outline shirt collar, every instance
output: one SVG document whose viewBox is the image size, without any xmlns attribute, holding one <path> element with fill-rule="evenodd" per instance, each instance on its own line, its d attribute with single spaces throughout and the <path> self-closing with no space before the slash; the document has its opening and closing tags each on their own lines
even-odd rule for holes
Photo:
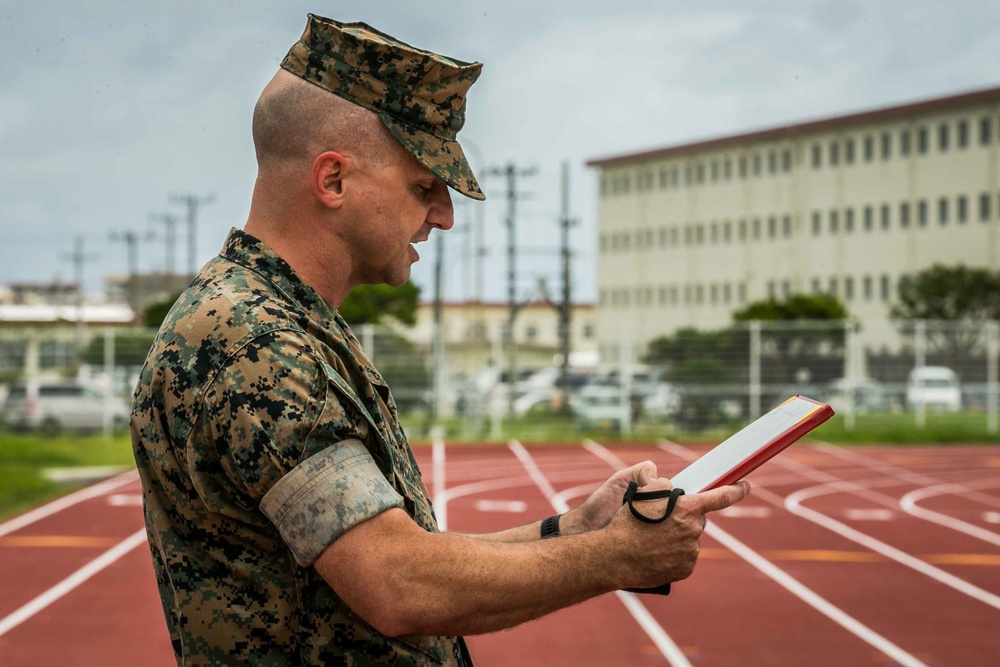
<svg viewBox="0 0 1000 667">
<path fill-rule="evenodd" d="M 269 282 L 290 301 L 298 305 L 308 313 L 319 319 L 327 321 L 336 319 L 336 309 L 298 276 L 291 266 L 262 241 L 242 230 L 232 228 L 225 241 L 220 256 L 252 270 Z"/>
</svg>

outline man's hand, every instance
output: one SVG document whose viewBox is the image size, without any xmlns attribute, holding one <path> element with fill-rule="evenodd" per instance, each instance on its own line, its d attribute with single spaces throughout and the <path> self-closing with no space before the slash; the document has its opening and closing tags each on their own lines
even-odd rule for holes
<svg viewBox="0 0 1000 667">
<path fill-rule="evenodd" d="M 681 496 L 669 517 L 661 523 L 653 524 L 638 521 L 626 507 L 621 507 L 607 528 L 618 535 L 615 541 L 627 545 L 627 556 L 622 560 L 623 574 L 629 581 L 627 588 L 649 588 L 687 578 L 693 572 L 699 552 L 699 541 L 705 527 L 707 514 L 730 506 L 742 500 L 750 491 L 749 482 L 741 481 L 735 484 L 696 494 Z M 666 509 L 667 499 L 635 502 L 636 509 L 647 517 L 660 517 Z M 668 480 L 659 479 L 650 483 L 645 490 L 650 491 L 672 488 Z"/>
<path fill-rule="evenodd" d="M 560 521 L 560 533 L 566 535 L 587 532 L 605 527 L 622 505 L 622 499 L 630 482 L 635 481 L 641 489 L 656 478 L 656 464 L 648 460 L 616 472 L 580 505 L 564 515 Z"/>
</svg>

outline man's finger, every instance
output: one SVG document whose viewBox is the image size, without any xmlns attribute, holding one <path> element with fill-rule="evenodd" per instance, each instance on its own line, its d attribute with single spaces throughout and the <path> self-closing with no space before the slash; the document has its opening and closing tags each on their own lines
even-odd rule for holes
<svg viewBox="0 0 1000 667">
<path fill-rule="evenodd" d="M 706 513 L 720 510 L 730 506 L 741 500 L 749 494 L 750 490 L 750 484 L 745 481 L 740 481 L 733 485 L 725 486 L 715 489 L 694 495 L 698 500 L 702 513 Z"/>
<path fill-rule="evenodd" d="M 657 469 L 656 464 L 651 461 L 647 460 L 632 467 L 632 474 L 630 478 L 637 482 L 640 487 L 644 487 L 656 478 Z"/>
</svg>

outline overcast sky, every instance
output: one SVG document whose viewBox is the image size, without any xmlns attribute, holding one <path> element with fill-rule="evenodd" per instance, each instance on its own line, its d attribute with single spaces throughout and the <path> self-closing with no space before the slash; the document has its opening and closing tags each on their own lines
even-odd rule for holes
<svg viewBox="0 0 1000 667">
<path fill-rule="evenodd" d="M 583 166 L 586 160 L 1000 85 L 1000 3 L 991 1 L 857 0 L 631 1 L 378 2 L 90 0 L 83 2 L 3 2 L 0 19 L 0 283 L 73 278 L 69 257 L 76 236 L 83 236 L 90 259 L 84 280 L 88 293 L 103 293 L 105 276 L 126 274 L 126 246 L 108 240 L 111 230 L 161 234 L 139 248 L 144 269 L 165 267 L 164 226 L 150 221 L 151 214 L 184 212 L 168 200 L 171 192 L 215 196 L 201 211 L 196 238 L 198 266 L 217 252 L 229 228 L 245 224 L 255 172 L 249 123 L 256 98 L 304 27 L 308 11 L 345 21 L 364 21 L 407 42 L 460 59 L 484 62 L 483 74 L 469 95 L 467 125 L 460 136 L 478 173 L 510 162 L 539 171 L 523 181 L 517 234 L 533 250 L 520 261 L 519 293 L 527 295 L 543 273 L 558 287 L 558 241 L 560 162 L 568 160 L 572 172 L 571 214 L 582 222 L 573 231 L 577 295 L 593 300 L 596 289 L 596 172 Z M 506 298 L 504 181 L 479 175 L 489 201 L 474 205 L 455 195 L 457 224 L 446 236 L 446 298 L 475 297 L 466 233 L 478 214 L 485 221 L 485 298 Z M 433 253 L 427 244 L 413 274 L 430 298 Z M 179 237 L 175 262 L 178 271 L 188 267 L 187 239 Z"/>
</svg>

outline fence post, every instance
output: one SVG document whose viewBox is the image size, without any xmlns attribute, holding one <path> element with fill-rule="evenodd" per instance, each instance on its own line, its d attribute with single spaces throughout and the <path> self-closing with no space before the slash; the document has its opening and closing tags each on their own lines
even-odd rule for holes
<svg viewBox="0 0 1000 667">
<path fill-rule="evenodd" d="M 505 397 L 500 396 L 500 392 L 503 363 L 503 351 L 502 346 L 504 333 L 499 327 L 491 338 L 492 348 L 492 356 L 498 369 L 497 384 L 489 390 L 494 396 L 487 396 L 486 405 L 490 415 L 490 437 L 494 440 L 500 440 L 502 436 L 503 404 L 507 402 Z M 509 390 L 513 391 L 512 383 Z"/>
<path fill-rule="evenodd" d="M 915 324 L 915 364 L 916 368 L 923 368 L 926 364 L 926 320 L 918 320 Z M 916 424 L 918 428 L 924 428 L 926 425 L 926 405 L 924 401 L 919 401 L 916 406 Z"/>
<path fill-rule="evenodd" d="M 749 354 L 750 365 L 749 370 L 749 398 L 750 420 L 754 420 L 760 416 L 761 406 L 761 337 L 762 321 L 754 320 L 749 323 L 750 338 L 749 343 L 750 347 Z"/>
<path fill-rule="evenodd" d="M 844 344 L 845 353 L 844 370 L 844 382 L 847 392 L 844 417 L 845 429 L 852 432 L 855 428 L 855 395 L 858 376 L 856 372 L 855 347 L 857 337 L 855 323 L 849 320 L 844 320 L 845 339 Z"/>
<path fill-rule="evenodd" d="M 632 428 L 631 394 L 632 388 L 632 350 L 631 327 L 629 322 L 622 320 L 621 325 L 620 354 L 620 389 L 622 405 L 621 426 L 622 435 L 627 437 L 631 434 Z"/>
<path fill-rule="evenodd" d="M 362 345 L 369 360 L 375 366 L 375 327 L 372 323 L 361 324 Z"/>
<path fill-rule="evenodd" d="M 38 329 L 32 327 L 26 330 L 27 338 L 25 349 L 24 366 L 24 374 L 25 378 L 32 378 L 38 376 L 40 372 L 40 342 Z"/>
<path fill-rule="evenodd" d="M 987 390 L 986 399 L 987 421 L 987 429 L 989 433 L 994 434 L 998 432 L 998 397 L 997 393 L 998 375 L 998 361 L 1000 361 L 1000 322 L 994 320 L 987 322 Z"/>
<path fill-rule="evenodd" d="M 112 403 L 115 399 L 115 384 L 114 380 L 115 358 L 115 330 L 111 327 L 106 327 L 104 331 L 104 353 L 103 357 L 104 373 L 107 380 L 107 384 L 104 396 L 104 410 L 102 423 L 104 438 L 111 438 L 113 430 L 113 425 L 111 417 Z"/>
</svg>

